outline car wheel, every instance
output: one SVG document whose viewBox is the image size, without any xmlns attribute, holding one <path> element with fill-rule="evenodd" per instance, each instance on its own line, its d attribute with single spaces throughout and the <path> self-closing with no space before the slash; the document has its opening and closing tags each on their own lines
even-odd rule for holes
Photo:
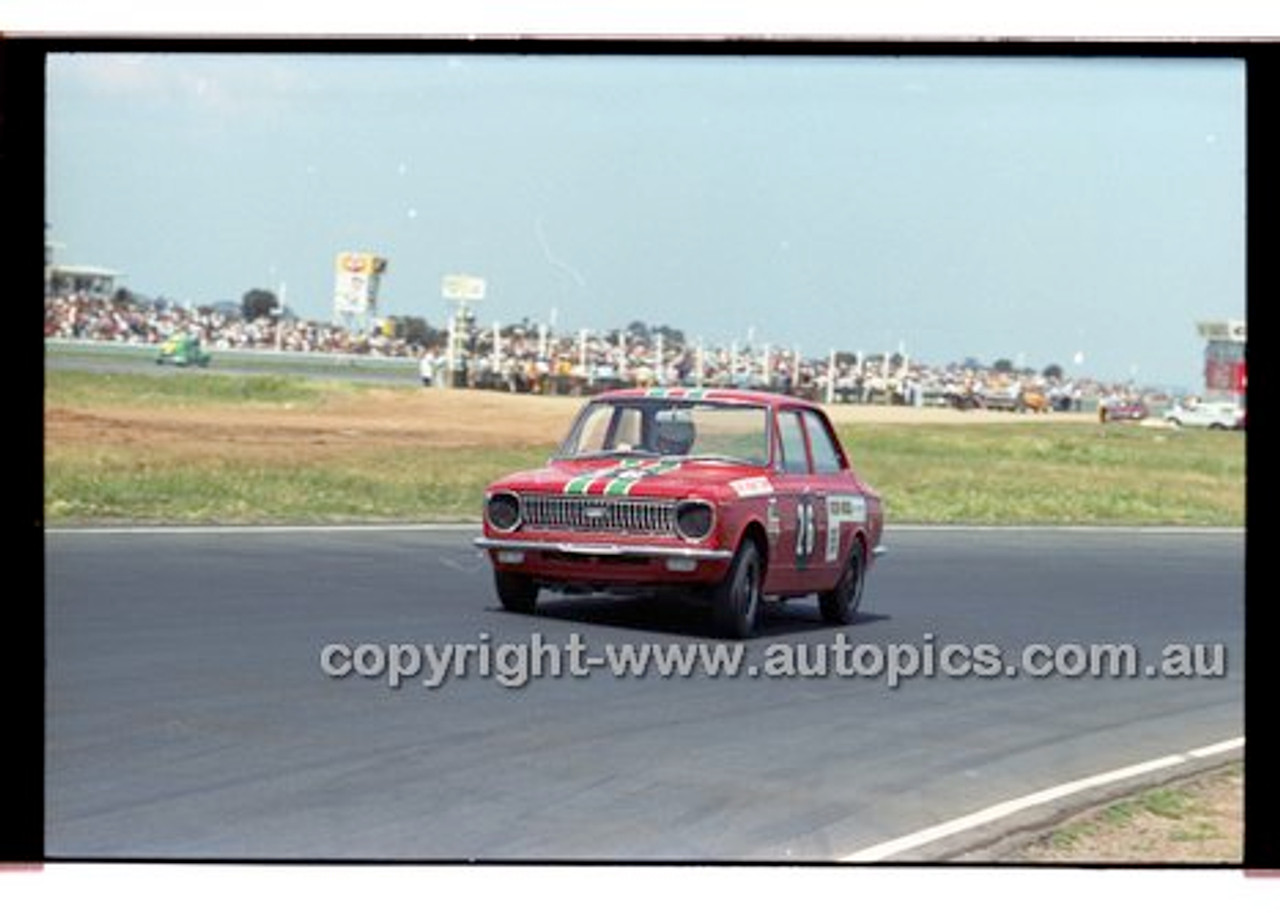
<svg viewBox="0 0 1280 913">
<path fill-rule="evenodd" d="M 758 549 L 752 539 L 745 539 L 739 548 L 725 577 L 715 588 L 712 599 L 712 614 L 716 629 L 725 636 L 737 639 L 745 638 L 753 632 L 758 622 L 760 611 L 763 569 Z"/>
<path fill-rule="evenodd" d="M 500 602 L 506 611 L 521 613 L 529 613 L 534 610 L 539 590 L 538 586 L 529 576 L 496 570 L 494 574 L 496 588 Z"/>
<path fill-rule="evenodd" d="M 846 625 L 854 622 L 858 613 L 865 581 L 866 559 L 865 547 L 861 539 L 855 538 L 849 559 L 844 571 L 834 590 L 819 594 L 819 603 L 823 619 L 828 623 Z"/>
</svg>

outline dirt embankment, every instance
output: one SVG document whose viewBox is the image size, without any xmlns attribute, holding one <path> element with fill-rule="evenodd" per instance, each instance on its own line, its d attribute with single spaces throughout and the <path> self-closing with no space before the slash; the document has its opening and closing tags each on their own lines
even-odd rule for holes
<svg viewBox="0 0 1280 913">
<path fill-rule="evenodd" d="M 582 401 L 576 398 L 517 395 L 493 392 L 427 389 L 372 389 L 355 394 L 333 397 L 320 403 L 143 407 L 53 407 L 46 410 L 45 431 L 48 444 L 155 446 L 170 451 L 207 454 L 223 446 L 261 455 L 299 453 L 318 447 L 330 451 L 349 447 L 388 446 L 437 447 L 539 445 L 553 446 L 562 438 Z M 1001 412 L 838 404 L 828 407 L 834 422 L 857 424 L 947 424 L 1097 421 L 1091 414 L 1024 415 Z"/>
</svg>

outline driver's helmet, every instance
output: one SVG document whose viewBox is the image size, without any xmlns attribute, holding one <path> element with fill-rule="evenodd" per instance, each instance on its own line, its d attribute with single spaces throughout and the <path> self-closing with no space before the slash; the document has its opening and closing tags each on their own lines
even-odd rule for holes
<svg viewBox="0 0 1280 913">
<path fill-rule="evenodd" d="M 696 436 L 694 424 L 687 410 L 674 410 L 656 413 L 655 448 L 661 455 L 684 455 L 690 452 Z"/>
</svg>

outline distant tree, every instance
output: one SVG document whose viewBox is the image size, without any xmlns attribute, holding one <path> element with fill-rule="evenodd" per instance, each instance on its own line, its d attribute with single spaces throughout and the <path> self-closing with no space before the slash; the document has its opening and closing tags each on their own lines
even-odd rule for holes
<svg viewBox="0 0 1280 913">
<path fill-rule="evenodd" d="M 407 344 L 430 348 L 444 345 L 446 341 L 444 331 L 433 327 L 423 318 L 419 316 L 406 315 L 393 317 L 395 328 L 395 338 L 404 340 Z"/>
<path fill-rule="evenodd" d="M 1045 367 L 1042 373 L 1045 378 L 1057 381 L 1062 379 L 1064 375 L 1064 369 L 1059 365 L 1054 363 Z"/>
<path fill-rule="evenodd" d="M 1000 358 L 995 360 L 992 366 L 993 370 L 1000 373 L 1010 373 L 1014 371 L 1014 365 L 1011 359 L 1005 358 Z"/>
<path fill-rule="evenodd" d="M 430 328 L 425 319 L 415 316 L 408 316 L 397 321 L 397 328 L 404 340 L 412 345 L 427 346 Z"/>
<path fill-rule="evenodd" d="M 263 317 L 273 316 L 278 306 L 278 300 L 275 294 L 268 290 L 256 289 L 251 289 L 244 294 L 241 303 L 241 314 L 244 319 L 250 321 Z"/>
<path fill-rule="evenodd" d="M 637 340 L 648 343 L 650 331 L 643 321 L 635 320 L 628 324 L 625 330 L 627 338 L 634 341 Z"/>
<path fill-rule="evenodd" d="M 685 341 L 685 335 L 683 331 L 666 325 L 654 326 L 649 328 L 651 334 L 655 335 L 661 333 L 665 344 L 678 347 L 684 345 Z"/>
</svg>

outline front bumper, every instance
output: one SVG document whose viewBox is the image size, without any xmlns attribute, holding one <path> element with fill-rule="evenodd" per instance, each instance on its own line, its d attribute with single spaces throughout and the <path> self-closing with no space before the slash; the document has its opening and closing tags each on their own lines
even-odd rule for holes
<svg viewBox="0 0 1280 913">
<path fill-rule="evenodd" d="M 501 539 L 478 537 L 473 543 L 488 552 L 495 567 L 530 576 L 549 585 L 579 585 L 604 589 L 617 586 L 652 586 L 714 583 L 722 578 L 733 555 L 733 551 L 689 546 L 640 543 L 606 543 L 557 540 Z"/>
<path fill-rule="evenodd" d="M 702 561 L 728 561 L 734 556 L 730 550 L 708 549 L 693 547 L 556 541 L 510 540 L 479 537 L 474 540 L 474 546 L 489 550 L 511 550 L 549 552 L 572 555 L 604 557 L 673 558 L 684 558 Z"/>
</svg>

